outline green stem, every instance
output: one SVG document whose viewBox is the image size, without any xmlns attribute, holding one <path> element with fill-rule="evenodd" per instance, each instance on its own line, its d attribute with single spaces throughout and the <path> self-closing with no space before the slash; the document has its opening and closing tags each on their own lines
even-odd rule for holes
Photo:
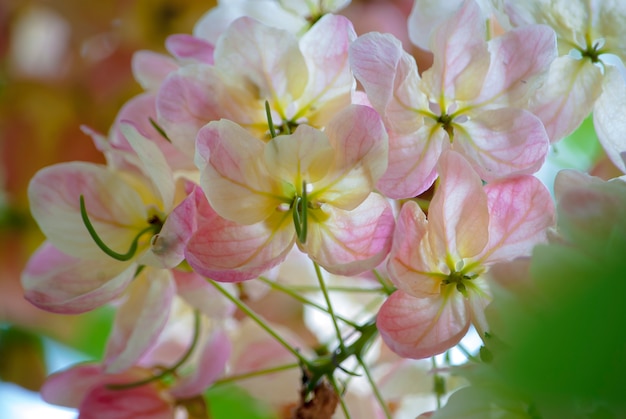
<svg viewBox="0 0 626 419">
<path fill-rule="evenodd" d="M 396 290 L 395 287 L 389 285 L 388 281 L 385 280 L 376 269 L 373 269 L 372 272 L 380 284 L 387 295 L 391 295 Z"/>
<path fill-rule="evenodd" d="M 375 288 L 365 288 L 342 286 L 327 286 L 327 291 L 332 292 L 362 293 L 388 293 L 385 289 L 381 287 Z M 315 286 L 298 285 L 294 285 L 289 288 L 294 291 L 302 291 L 304 292 L 319 291 L 319 287 Z"/>
<path fill-rule="evenodd" d="M 340 330 L 337 321 L 329 296 L 321 270 L 320 266 L 313 260 L 313 263 L 318 281 L 321 290 L 327 305 L 329 315 L 330 314 L 337 338 L 339 342 L 339 347 L 342 352 L 346 349 L 344 341 Z"/>
<path fill-rule="evenodd" d="M 275 138 L 277 136 L 276 133 L 271 114 L 270 106 L 268 101 L 266 99 L 265 103 L 266 117 L 267 117 L 271 138 Z"/>
<path fill-rule="evenodd" d="M 307 367 L 311 365 L 311 362 L 301 355 L 299 351 L 294 348 L 264 322 L 252 309 L 239 299 L 232 295 L 223 287 L 218 282 L 211 280 L 207 281 L 212 285 L 223 295 L 232 302 L 243 312 L 269 334 L 282 346 L 295 356 L 299 361 Z"/>
<path fill-rule="evenodd" d="M 386 402 L 385 401 L 372 376 L 367 365 L 363 360 L 359 353 L 356 357 L 358 362 L 364 370 L 365 374 L 370 385 L 379 404 L 383 410 L 384 414 L 387 419 L 392 419 L 392 417 Z"/>
<path fill-rule="evenodd" d="M 234 375 L 220 379 L 215 381 L 214 385 L 218 385 L 246 379 L 264 375 L 287 370 L 300 367 L 300 363 L 292 363 L 275 367 Z"/>
<path fill-rule="evenodd" d="M 127 261 L 131 259 L 135 256 L 137 250 L 140 237 L 149 232 L 156 232 L 156 228 L 155 225 L 150 225 L 139 232 L 132 242 L 129 250 L 125 253 L 119 253 L 111 249 L 104 243 L 95 230 L 88 216 L 84 200 L 84 196 L 80 195 L 79 199 L 81 218 L 90 235 L 98 247 L 105 253 L 116 260 L 123 261 Z"/>
<path fill-rule="evenodd" d="M 170 367 L 159 372 L 159 373 L 145 379 L 130 383 L 118 384 L 110 384 L 106 387 L 112 390 L 123 390 L 138 387 L 160 379 L 170 374 L 175 374 L 178 369 L 187 361 L 193 352 L 197 345 L 200 333 L 200 327 L 201 319 L 199 310 L 194 310 L 194 318 L 193 337 L 190 346 L 177 363 Z"/>
<path fill-rule="evenodd" d="M 329 380 L 332 386 L 339 398 L 340 405 L 342 409 L 345 418 L 347 419 L 351 419 L 351 416 L 347 408 L 347 406 L 341 394 L 343 394 L 342 393 L 339 388 L 338 384 L 334 376 L 330 375 Z"/>
<path fill-rule="evenodd" d="M 481 362 L 477 357 L 473 355 L 460 343 L 459 343 L 456 345 L 459 350 L 465 355 L 468 360 L 475 362 Z"/>
<path fill-rule="evenodd" d="M 258 279 L 274 289 L 280 291 L 301 302 L 304 304 L 312 307 L 329 314 L 328 309 L 318 304 L 295 292 L 291 289 L 276 282 L 270 280 L 264 277 L 259 277 Z M 357 328 L 360 326 L 352 321 L 348 319 L 341 316 L 337 316 L 337 320 L 338 319 L 352 327 Z M 315 287 L 316 292 L 319 288 Z"/>
</svg>

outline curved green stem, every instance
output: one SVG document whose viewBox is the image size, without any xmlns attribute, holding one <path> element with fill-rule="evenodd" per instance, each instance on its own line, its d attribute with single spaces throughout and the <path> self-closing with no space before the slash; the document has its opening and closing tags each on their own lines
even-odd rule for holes
<svg viewBox="0 0 626 419">
<path fill-rule="evenodd" d="M 258 325 L 269 334 L 282 346 L 295 356 L 301 363 L 307 367 L 311 365 L 311 362 L 301 355 L 299 351 L 294 348 L 272 329 L 249 307 L 239 299 L 232 295 L 223 287 L 218 282 L 211 280 L 207 281 L 212 285 L 223 295 L 232 302 Z"/>
<path fill-rule="evenodd" d="M 264 277 L 259 277 L 258 279 L 274 289 L 280 291 L 301 302 L 304 304 L 329 314 L 328 309 L 310 300 L 294 291 L 290 288 L 276 282 L 270 280 Z M 360 327 L 358 324 L 348 319 L 341 316 L 336 316 L 338 320 L 343 322 L 352 327 L 356 328 Z M 320 289 L 314 286 L 314 290 L 318 290 Z"/>
<path fill-rule="evenodd" d="M 270 106 L 268 101 L 266 99 L 265 103 L 265 107 L 266 115 L 268 122 L 271 138 L 275 138 L 277 136 L 276 133 L 271 114 Z"/>
<path fill-rule="evenodd" d="M 385 415 L 386 419 L 392 419 L 391 412 L 390 414 L 389 408 L 375 382 L 371 374 L 367 365 L 363 360 L 361 355 L 357 353 L 356 357 L 359 364 L 363 369 L 374 394 Z"/>
<path fill-rule="evenodd" d="M 331 302 L 320 267 L 314 260 L 313 262 L 314 266 L 319 285 L 327 305 L 328 313 L 330 314 L 339 344 L 340 351 L 345 351 L 345 344 L 340 330 L 337 321 Z"/>
<path fill-rule="evenodd" d="M 219 385 L 228 383 L 236 381 L 260 376 L 273 373 L 292 369 L 300 367 L 301 364 L 297 363 L 292 363 L 275 367 L 235 375 L 232 375 L 215 381 L 213 385 Z"/>
<path fill-rule="evenodd" d="M 138 387 L 158 380 L 166 376 L 166 375 L 175 374 L 178 369 L 188 360 L 196 347 L 199 339 L 201 318 L 199 310 L 194 310 L 194 322 L 192 342 L 187 350 L 179 360 L 177 363 L 172 366 L 159 372 L 159 373 L 145 379 L 134 382 L 121 384 L 110 384 L 106 387 L 112 390 L 123 390 Z"/>
<path fill-rule="evenodd" d="M 139 239 L 145 234 L 151 232 L 156 232 L 155 225 L 150 225 L 139 232 L 132 242 L 129 250 L 125 253 L 119 253 L 111 249 L 104 243 L 95 230 L 91 222 L 87 213 L 83 195 L 80 195 L 79 199 L 80 205 L 80 211 L 83 222 L 93 240 L 100 249 L 109 256 L 120 261 L 127 261 L 131 259 L 135 256 L 138 246 Z"/>
</svg>

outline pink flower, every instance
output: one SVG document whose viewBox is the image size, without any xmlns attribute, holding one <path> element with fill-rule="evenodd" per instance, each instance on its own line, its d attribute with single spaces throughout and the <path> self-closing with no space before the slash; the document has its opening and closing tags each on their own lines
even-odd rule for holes
<svg viewBox="0 0 626 419">
<path fill-rule="evenodd" d="M 488 181 L 512 174 L 533 173 L 542 165 L 550 143 L 540 120 L 524 108 L 537 78 L 546 70 L 556 53 L 554 35 L 550 28 L 537 25 L 516 30 L 486 42 L 485 37 L 485 22 L 475 1 L 465 1 L 460 9 L 433 32 L 431 39 L 431 49 L 434 53 L 434 64 L 420 79 L 414 59 L 402 49 L 401 42 L 390 35 L 371 33 L 358 38 L 350 47 L 350 60 L 355 76 L 362 84 L 373 107 L 382 115 L 390 136 L 389 169 L 377 184 L 383 193 L 393 198 L 406 198 L 416 196 L 430 187 L 437 176 L 436 163 L 442 151 L 451 148 L 463 154 L 482 178 Z"/>
<path fill-rule="evenodd" d="M 373 109 L 353 104 L 330 121 L 324 132 L 302 124 L 292 135 L 280 135 L 265 143 L 235 123 L 225 120 L 210 123 L 198 133 L 197 160 L 202 168 L 201 185 L 215 214 L 209 216 L 212 221 L 206 228 L 200 225 L 188 244 L 186 256 L 192 267 L 203 274 L 215 269 L 202 255 L 227 248 L 229 252 L 215 262 L 240 272 L 239 280 L 253 277 L 283 260 L 296 240 L 300 248 L 331 273 L 354 274 L 375 267 L 387 254 L 394 222 L 390 205 L 383 197 L 372 192 L 375 183 L 387 166 L 387 138 L 380 119 Z M 217 234 L 220 227 L 237 230 L 237 235 L 223 231 Z M 239 256 L 253 252 L 242 261 Z M 257 254 L 267 254 L 262 258 L 257 258 Z"/>
<path fill-rule="evenodd" d="M 382 337 L 393 351 L 404 357 L 425 358 L 442 352 L 458 343 L 473 323 L 481 335 L 488 330 L 483 311 L 490 300 L 490 292 L 482 276 L 492 264 L 528 254 L 534 245 L 545 240 L 546 229 L 553 224 L 554 208 L 549 192 L 536 178 L 524 174 L 493 182 L 483 187 L 480 178 L 461 155 L 453 151 L 446 151 L 439 161 L 440 183 L 428 211 L 428 218 L 412 200 L 404 204 L 401 210 L 388 265 L 389 274 L 399 290 L 390 296 L 381 308 L 378 317 L 378 326 Z"/>
</svg>

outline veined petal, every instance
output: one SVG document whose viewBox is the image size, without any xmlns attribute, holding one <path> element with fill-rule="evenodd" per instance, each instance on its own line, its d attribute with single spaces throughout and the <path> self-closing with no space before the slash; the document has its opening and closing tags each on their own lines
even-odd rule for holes
<svg viewBox="0 0 626 419">
<path fill-rule="evenodd" d="M 281 135 L 270 140 L 264 147 L 264 153 L 265 165 L 268 169 L 269 175 L 277 181 L 289 183 L 297 190 L 301 189 L 300 179 L 312 184 L 319 181 L 328 174 L 329 168 L 332 164 L 335 153 L 326 135 L 321 131 L 306 125 L 302 125 L 291 135 Z"/>
<path fill-rule="evenodd" d="M 556 45 L 556 36 L 553 29 L 544 25 L 532 25 L 521 28 L 511 30 L 489 42 L 489 49 L 491 56 L 490 66 L 481 91 L 474 103 L 482 106 L 494 104 L 503 106 L 525 107 L 531 95 L 537 87 L 540 78 L 548 69 L 557 54 Z"/>
<path fill-rule="evenodd" d="M 165 44 L 168 51 L 179 59 L 184 61 L 195 62 L 199 62 L 211 65 L 214 63 L 213 57 L 214 47 L 213 45 L 205 40 L 186 34 L 175 34 L 167 37 Z"/>
<path fill-rule="evenodd" d="M 172 58 L 165 55 L 145 50 L 138 51 L 133 55 L 131 65 L 134 78 L 140 84 L 143 89 L 156 91 L 160 86 L 164 79 L 171 73 L 177 70 L 179 66 Z"/>
<path fill-rule="evenodd" d="M 171 272 L 164 269 L 145 268 L 129 287 L 126 299 L 118 309 L 110 336 L 108 340 L 104 360 L 107 373 L 117 373 L 132 367 L 156 341 L 168 318 L 170 307 L 175 291 L 175 287 Z"/>
<path fill-rule="evenodd" d="M 404 134 L 416 131 L 424 119 L 415 112 L 420 109 L 428 109 L 428 100 L 424 94 L 419 88 L 420 79 L 414 58 L 404 51 L 400 40 L 389 34 L 369 33 L 358 38 L 350 47 L 350 63 L 355 76 L 363 86 L 371 104 L 383 118 L 386 127 L 390 130 Z"/>
<path fill-rule="evenodd" d="M 489 181 L 512 174 L 530 174 L 536 172 L 542 166 L 549 147 L 549 141 L 541 121 L 534 115 L 528 111 L 515 108 L 499 108 L 480 112 L 464 123 L 455 125 L 455 138 L 454 149 L 463 154 L 471 163 L 482 179 Z"/>
<path fill-rule="evenodd" d="M 172 171 L 163 154 L 156 144 L 140 134 L 135 126 L 127 121 L 121 121 L 119 128 L 124 135 L 142 163 L 144 172 L 152 182 L 161 199 L 161 210 L 168 212 L 172 209 L 174 202 L 174 192 L 175 186 Z"/>
<path fill-rule="evenodd" d="M 599 97 L 594 108 L 594 124 L 599 140 L 611 161 L 614 165 L 620 169 L 622 173 L 626 173 L 626 164 L 623 159 L 622 153 L 626 152 L 626 113 L 626 82 L 617 69 L 613 67 L 606 67 L 605 81 L 603 85 L 603 92 Z"/>
<path fill-rule="evenodd" d="M 196 136 L 199 129 L 211 120 L 219 120 L 224 115 L 220 98 L 223 88 L 220 78 L 215 68 L 211 66 L 198 64 L 181 67 L 178 71 L 168 76 L 159 90 L 156 103 L 158 116 L 158 122 L 167 134 L 173 144 L 192 158 L 194 154 Z"/>
<path fill-rule="evenodd" d="M 210 150 L 208 162 L 201 175 L 201 184 L 211 205 L 220 216 L 242 224 L 251 224 L 262 221 L 272 215 L 283 201 L 279 183 L 270 177 L 262 159 L 265 144 L 254 137 L 247 131 L 238 125 L 228 120 L 213 121 L 199 131 L 197 141 L 199 151 L 203 149 Z"/>
<path fill-rule="evenodd" d="M 411 42 L 420 48 L 425 50 L 429 50 L 429 41 L 432 33 L 440 24 L 454 15 L 457 10 L 461 7 L 463 0 L 451 0 L 434 2 L 430 0 L 415 0 L 408 19 L 408 31 Z"/>
<path fill-rule="evenodd" d="M 430 266 L 432 261 L 428 256 L 424 254 L 423 241 L 427 239 L 427 221 L 424 213 L 414 201 L 407 201 L 402 205 L 393 238 L 392 247 L 387 265 L 387 269 L 391 279 L 398 288 L 412 296 L 418 298 L 431 297 L 440 295 L 441 279 L 429 274 L 433 272 L 439 273 L 438 266 Z"/>
<path fill-rule="evenodd" d="M 62 251 L 77 257 L 92 259 L 109 258 L 95 243 L 84 224 L 80 211 L 80 195 L 83 195 L 87 213 L 93 226 L 100 237 L 111 249 L 122 253 L 127 251 L 131 243 L 138 233 L 146 227 L 149 216 L 147 206 L 158 201 L 149 188 L 138 190 L 131 186 L 132 176 L 124 177 L 120 174 L 103 166 L 95 164 L 79 162 L 70 162 L 49 166 L 40 170 L 31 180 L 28 190 L 31 211 L 41 230 L 52 243 Z M 136 181 L 137 186 L 141 188 L 140 181 Z"/>
<path fill-rule="evenodd" d="M 121 295 L 133 278 L 137 265 L 130 262 L 120 262 L 106 257 L 93 260 L 78 259 L 60 251 L 48 242 L 44 242 L 31 257 L 22 273 L 21 280 L 25 293 L 25 298 L 36 306 L 48 311 L 63 313 L 80 313 L 92 310 L 109 302 Z"/>
<path fill-rule="evenodd" d="M 308 79 L 308 70 L 295 36 L 289 32 L 265 25 L 251 17 L 241 17 L 233 22 L 226 31 L 219 39 L 215 48 L 215 66 L 225 72 L 229 72 L 232 78 L 245 83 L 251 83 L 259 99 L 269 101 L 273 106 L 277 100 L 281 102 L 279 108 L 285 109 L 289 102 L 300 96 L 306 87 Z"/>
<path fill-rule="evenodd" d="M 223 331 L 217 330 L 209 336 L 205 337 L 197 350 L 201 351 L 197 363 L 190 374 L 185 376 L 177 382 L 175 386 L 171 389 L 171 394 L 178 399 L 189 398 L 203 393 L 224 371 L 231 354 L 232 346 L 228 337 Z"/>
<path fill-rule="evenodd" d="M 102 381 L 103 373 L 103 368 L 97 364 L 81 364 L 53 374 L 47 379 L 41 389 L 41 395 L 43 400 L 49 403 L 67 407 L 78 407 L 91 389 Z"/>
<path fill-rule="evenodd" d="M 452 261 L 473 257 L 479 254 L 487 244 L 489 219 L 487 197 L 483 189 L 481 179 L 461 155 L 453 151 L 445 151 L 439 161 L 440 183 L 429 206 L 428 227 L 428 236 L 430 249 L 433 253 L 433 258 L 450 263 L 447 258 L 452 257 Z M 455 266 L 447 266 L 452 270 Z"/>
<path fill-rule="evenodd" d="M 352 91 L 357 87 L 350 68 L 348 57 L 349 44 L 357 37 L 351 22 L 343 16 L 327 14 L 319 20 L 301 37 L 299 45 L 308 69 L 308 82 L 303 94 L 298 101 L 299 107 L 308 110 L 307 115 L 308 123 L 317 127 L 323 127 L 338 112 L 344 107 L 350 104 Z"/>
<path fill-rule="evenodd" d="M 369 107 L 360 105 L 351 105 L 335 116 L 326 127 L 325 132 L 335 153 L 333 162 L 327 176 L 317 185 L 320 189 L 313 192 L 315 197 L 311 197 L 345 210 L 352 210 L 362 202 L 374 188 L 375 184 L 387 169 L 388 149 L 388 137 L 379 115 L 375 110 Z"/>
<path fill-rule="evenodd" d="M 376 185 L 386 196 L 396 199 L 401 199 L 415 197 L 428 189 L 433 183 L 437 176 L 436 165 L 440 155 L 445 150 L 451 148 L 446 132 L 442 129 L 434 129 L 430 126 L 422 126 L 417 132 L 406 135 L 397 135 L 391 131 L 389 141 L 389 161 L 387 170 Z"/>
<path fill-rule="evenodd" d="M 552 144 L 573 132 L 590 113 L 596 100 L 602 91 L 602 71 L 588 60 L 584 59 L 577 60 L 569 56 L 562 56 L 555 59 L 550 67 L 547 79 L 543 85 L 536 92 L 529 109 L 542 120 L 549 138 Z"/>
<path fill-rule="evenodd" d="M 481 257 L 485 263 L 491 263 L 514 259 L 514 258 L 529 255 L 534 246 L 546 240 L 546 230 L 553 225 L 555 220 L 555 212 L 553 200 L 548 190 L 537 178 L 527 175 L 520 176 L 511 177 L 488 184 L 485 188 L 487 196 L 490 216 L 489 225 L 489 241 Z"/>
<path fill-rule="evenodd" d="M 490 56 L 485 38 L 485 20 L 478 5 L 473 1 L 466 1 L 454 15 L 443 23 L 434 31 L 430 41 L 430 50 L 434 52 L 433 66 L 423 74 L 422 79 L 435 98 L 443 97 L 447 99 L 466 101 L 474 99 L 480 91 L 484 82 L 487 71 L 490 65 Z"/>
<path fill-rule="evenodd" d="M 468 331 L 470 323 L 469 315 L 461 294 L 456 292 L 448 300 L 442 296 L 430 298 L 415 298 L 401 291 L 395 291 L 381 306 L 377 319 L 377 326 L 382 338 L 392 351 L 403 357 L 417 359 L 426 358 L 441 353 L 457 344 Z"/>
<path fill-rule="evenodd" d="M 236 308 L 234 304 L 228 300 L 211 285 L 207 281 L 205 278 L 193 271 L 188 272 L 177 270 L 173 271 L 176 284 L 177 295 L 191 306 L 199 310 L 207 317 L 220 320 L 230 317 L 234 312 Z M 228 283 L 222 285 L 228 287 Z"/>
<path fill-rule="evenodd" d="M 308 253 L 311 258 L 331 273 L 342 275 L 354 275 L 376 267 L 387 255 L 391 247 L 391 239 L 395 223 L 391 207 L 387 200 L 376 193 L 372 193 L 361 205 L 351 211 L 341 210 L 325 204 L 318 210 L 310 210 L 309 215 L 308 233 L 306 243 L 300 247 Z"/>
<path fill-rule="evenodd" d="M 277 213 L 263 222 L 249 225 L 242 225 L 220 217 L 210 206 L 201 192 L 195 192 L 195 197 L 198 210 L 197 229 L 189 241 L 185 253 L 186 260 L 196 272 L 204 276 L 218 281 L 235 282 L 255 278 L 284 260 L 295 241 L 295 233 L 291 212 Z"/>
</svg>

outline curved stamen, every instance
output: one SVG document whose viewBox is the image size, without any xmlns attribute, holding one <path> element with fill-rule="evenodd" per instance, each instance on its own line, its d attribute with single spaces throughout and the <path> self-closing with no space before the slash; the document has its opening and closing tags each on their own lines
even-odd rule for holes
<svg viewBox="0 0 626 419">
<path fill-rule="evenodd" d="M 130 247 L 126 253 L 119 253 L 113 250 L 104 243 L 95 230 L 91 222 L 87 213 L 83 195 L 80 195 L 79 199 L 80 203 L 80 209 L 82 220 L 90 235 L 98 247 L 105 253 L 116 260 L 123 261 L 127 261 L 133 258 L 136 253 L 140 237 L 149 232 L 156 232 L 156 229 L 161 227 L 157 224 L 151 225 L 140 231 L 131 243 Z"/>
</svg>

